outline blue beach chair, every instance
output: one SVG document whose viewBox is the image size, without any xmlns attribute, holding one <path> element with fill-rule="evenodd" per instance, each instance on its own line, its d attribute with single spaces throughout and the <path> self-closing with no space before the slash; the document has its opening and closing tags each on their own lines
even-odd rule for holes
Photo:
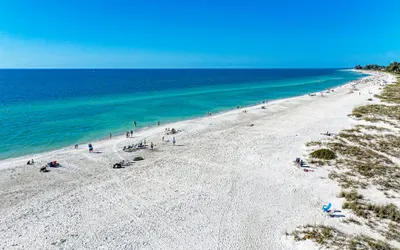
<svg viewBox="0 0 400 250">
<path fill-rule="evenodd" d="M 322 210 L 325 212 L 329 212 L 330 209 L 332 205 L 330 202 L 328 205 L 323 205 Z"/>
</svg>

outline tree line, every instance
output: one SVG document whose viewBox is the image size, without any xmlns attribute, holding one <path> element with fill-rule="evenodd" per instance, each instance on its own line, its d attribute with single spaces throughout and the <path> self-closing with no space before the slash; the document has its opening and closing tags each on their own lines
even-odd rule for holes
<svg viewBox="0 0 400 250">
<path fill-rule="evenodd" d="M 379 70 L 389 72 L 400 73 L 400 63 L 396 62 L 393 62 L 388 65 L 389 66 L 385 66 L 374 64 L 368 64 L 363 67 L 361 65 L 357 65 L 355 68 L 355 69 L 372 70 Z"/>
</svg>

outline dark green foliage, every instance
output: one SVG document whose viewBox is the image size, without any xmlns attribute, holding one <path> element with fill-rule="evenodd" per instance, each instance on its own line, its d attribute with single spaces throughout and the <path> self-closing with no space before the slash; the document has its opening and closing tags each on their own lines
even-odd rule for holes
<svg viewBox="0 0 400 250">
<path fill-rule="evenodd" d="M 358 65 L 354 68 L 356 69 L 371 70 L 378 70 L 387 68 L 384 66 L 382 66 L 374 64 L 367 64 L 369 65 L 365 65 L 363 68 L 361 65 Z"/>
<path fill-rule="evenodd" d="M 336 157 L 335 153 L 332 150 L 328 149 L 319 149 L 314 151 L 309 155 L 313 158 L 317 158 L 319 159 L 330 160 L 335 159 Z"/>
<path fill-rule="evenodd" d="M 359 69 L 368 70 L 380 70 L 388 72 L 399 73 L 400 71 L 400 63 L 396 62 L 392 62 L 391 64 L 385 67 L 385 66 L 374 64 L 368 64 L 363 67 L 360 65 L 355 66 L 355 69 L 361 70 Z"/>
<path fill-rule="evenodd" d="M 400 63 L 396 62 L 392 62 L 389 66 L 386 67 L 386 71 L 390 72 L 399 73 L 400 73 Z"/>
</svg>

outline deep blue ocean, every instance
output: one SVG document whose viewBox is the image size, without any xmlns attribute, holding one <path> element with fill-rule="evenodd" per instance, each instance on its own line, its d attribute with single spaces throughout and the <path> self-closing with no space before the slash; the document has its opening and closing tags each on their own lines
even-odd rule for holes
<svg viewBox="0 0 400 250">
<path fill-rule="evenodd" d="M 260 103 L 262 101 L 296 96 L 327 89 L 364 76 L 366 75 L 346 70 L 328 69 L 127 69 L 44 70 L 5 70 L 0 70 L 0 159 L 41 152 L 90 141 L 107 137 L 109 133 L 120 134 L 127 130 L 133 129 L 133 121 L 137 120 L 139 128 L 156 125 L 158 120 L 164 123 L 206 115 L 209 110 L 214 113 L 235 108 L 238 105 L 242 106 Z"/>
</svg>

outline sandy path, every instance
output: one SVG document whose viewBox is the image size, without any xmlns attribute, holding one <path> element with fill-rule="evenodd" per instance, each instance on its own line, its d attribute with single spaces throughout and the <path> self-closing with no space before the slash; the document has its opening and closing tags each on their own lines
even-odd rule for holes
<svg viewBox="0 0 400 250">
<path fill-rule="evenodd" d="M 321 205 L 329 201 L 335 203 L 339 187 L 327 178 L 327 170 L 319 169 L 313 173 L 305 173 L 294 167 L 292 161 L 305 152 L 305 142 L 321 138 L 320 131 L 336 132 L 354 123 L 347 115 L 355 106 L 367 103 L 368 91 L 379 93 L 379 83 L 394 81 L 390 75 L 376 74 L 355 82 L 362 93 L 349 94 L 350 86 L 346 85 L 323 97 L 306 96 L 270 102 L 265 110 L 258 106 L 247 108 L 247 113 L 237 110 L 213 116 L 167 125 L 183 131 L 176 135 L 177 145 L 173 147 L 170 142 L 161 142 L 165 126 L 142 131 L 133 138 L 120 137 L 94 143 L 95 150 L 102 153 L 89 154 L 84 146 L 80 149 L 63 149 L 35 156 L 36 166 L 25 166 L 26 161 L 32 156 L 0 161 L 0 236 L 2 249 L 211 249 L 294 249 L 298 246 L 286 238 L 284 233 L 299 225 L 309 223 L 338 223 L 320 212 Z M 126 153 L 121 150 L 123 146 L 143 139 L 156 144 L 156 151 L 144 150 L 137 153 Z M 139 154 L 146 159 L 123 169 L 111 169 L 112 164 L 123 159 L 131 159 Z M 44 174 L 38 171 L 40 164 L 56 159 L 64 166 Z M 165 135 L 166 139 L 173 139 Z"/>
</svg>

